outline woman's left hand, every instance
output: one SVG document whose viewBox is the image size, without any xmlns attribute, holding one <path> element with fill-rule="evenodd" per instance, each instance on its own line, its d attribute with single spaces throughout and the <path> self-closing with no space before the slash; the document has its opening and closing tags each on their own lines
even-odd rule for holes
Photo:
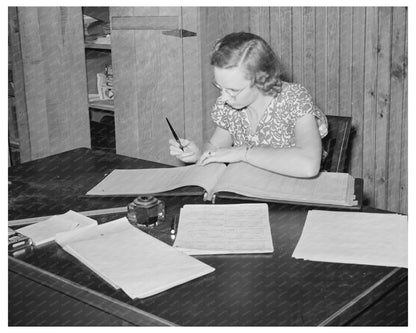
<svg viewBox="0 0 416 333">
<path fill-rule="evenodd" d="M 231 148 L 223 148 L 213 151 L 205 151 L 198 160 L 196 164 L 200 165 L 204 165 L 215 162 L 230 163 L 242 161 L 245 159 L 246 147 L 233 147 Z"/>
</svg>

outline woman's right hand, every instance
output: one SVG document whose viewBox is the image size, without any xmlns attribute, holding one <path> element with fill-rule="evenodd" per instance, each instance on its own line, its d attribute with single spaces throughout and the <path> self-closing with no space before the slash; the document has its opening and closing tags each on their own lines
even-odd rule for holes
<svg viewBox="0 0 416 333">
<path fill-rule="evenodd" d="M 183 152 L 180 148 L 178 142 L 175 141 L 177 140 L 171 139 L 169 140 L 170 148 L 170 154 L 180 160 L 186 163 L 193 163 L 197 162 L 201 155 L 200 149 L 198 147 L 194 142 L 189 140 L 180 138 L 181 139 L 179 139 L 184 149 Z"/>
</svg>

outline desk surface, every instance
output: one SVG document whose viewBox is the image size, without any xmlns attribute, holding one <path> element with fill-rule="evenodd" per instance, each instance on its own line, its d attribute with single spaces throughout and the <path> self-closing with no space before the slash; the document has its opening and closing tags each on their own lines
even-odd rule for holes
<svg viewBox="0 0 416 333">
<path fill-rule="evenodd" d="M 343 325 L 372 304 L 407 277 L 407 270 L 398 268 L 316 262 L 297 260 L 291 257 L 301 233 L 309 207 L 277 204 L 269 204 L 270 223 L 275 250 L 274 254 L 201 256 L 196 258 L 216 268 L 215 272 L 143 300 L 132 300 L 120 290 L 115 290 L 56 244 L 44 246 L 9 260 L 9 271 L 22 275 L 39 282 L 106 311 L 115 313 L 126 321 L 135 324 L 211 325 L 278 326 Z M 80 211 L 125 206 L 133 198 L 86 198 L 85 193 L 115 168 L 142 168 L 164 166 L 155 163 L 88 149 L 77 149 L 71 151 L 21 165 L 9 170 L 9 220 L 63 213 L 70 209 Z M 166 203 L 168 219 L 173 214 L 178 214 L 180 207 L 189 203 L 202 203 L 202 197 L 168 197 L 163 199 Z M 151 232 L 164 242 L 171 243 L 168 222 Z M 93 217 L 101 223 L 117 218 L 124 214 L 108 214 Z M 18 288 L 9 281 L 9 288 Z"/>
</svg>

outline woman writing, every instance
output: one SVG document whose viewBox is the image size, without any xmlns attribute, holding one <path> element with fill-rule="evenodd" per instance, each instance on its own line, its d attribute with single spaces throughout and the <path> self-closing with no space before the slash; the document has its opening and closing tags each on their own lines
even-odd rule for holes
<svg viewBox="0 0 416 333">
<path fill-rule="evenodd" d="M 182 138 L 183 152 L 176 141 L 170 140 L 170 154 L 184 162 L 204 165 L 214 162 L 233 163 L 243 161 L 257 167 L 281 174 L 299 177 L 314 177 L 319 171 L 321 160 L 321 138 L 327 134 L 327 121 L 325 115 L 314 105 L 311 97 L 305 88 L 298 84 L 283 82 L 280 78 L 281 70 L 276 56 L 268 44 L 260 37 L 250 33 L 241 32 L 229 34 L 216 43 L 211 58 L 211 63 L 214 67 L 215 85 L 221 92 L 211 112 L 211 116 L 216 126 L 214 133 L 202 152 L 192 141 Z"/>
</svg>

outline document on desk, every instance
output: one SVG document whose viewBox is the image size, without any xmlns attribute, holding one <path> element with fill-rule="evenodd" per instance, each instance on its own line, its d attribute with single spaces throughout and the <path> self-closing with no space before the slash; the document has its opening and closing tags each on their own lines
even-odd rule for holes
<svg viewBox="0 0 416 333">
<path fill-rule="evenodd" d="M 69 231 L 75 229 L 83 228 L 85 227 L 96 226 L 97 222 L 93 219 L 85 216 L 79 213 L 70 210 L 64 214 L 58 215 L 53 216 L 46 220 L 21 228 L 16 230 L 20 233 L 31 238 L 34 245 L 38 246 L 55 240 L 56 234 Z"/>
<path fill-rule="evenodd" d="M 56 239 L 63 249 L 71 254 L 100 276 L 116 289 L 120 288 L 131 298 L 143 298 L 151 296 L 214 271 L 214 268 L 173 248 L 129 224 L 126 218 L 123 218 L 83 230 L 77 230 L 63 234 L 59 234 Z"/>
<path fill-rule="evenodd" d="M 408 231 L 407 216 L 395 214 L 329 211 L 313 210 L 308 213 L 302 234 L 293 254 L 293 258 L 317 261 L 371 265 L 401 267 L 408 267 L 407 255 L 408 251 Z"/>
<path fill-rule="evenodd" d="M 178 249 L 190 255 L 226 254 L 247 253 L 270 253 L 274 251 L 271 233 L 267 204 L 262 203 L 260 204 L 241 204 L 219 205 L 186 205 L 181 209 L 176 239 L 173 246 Z"/>
</svg>

